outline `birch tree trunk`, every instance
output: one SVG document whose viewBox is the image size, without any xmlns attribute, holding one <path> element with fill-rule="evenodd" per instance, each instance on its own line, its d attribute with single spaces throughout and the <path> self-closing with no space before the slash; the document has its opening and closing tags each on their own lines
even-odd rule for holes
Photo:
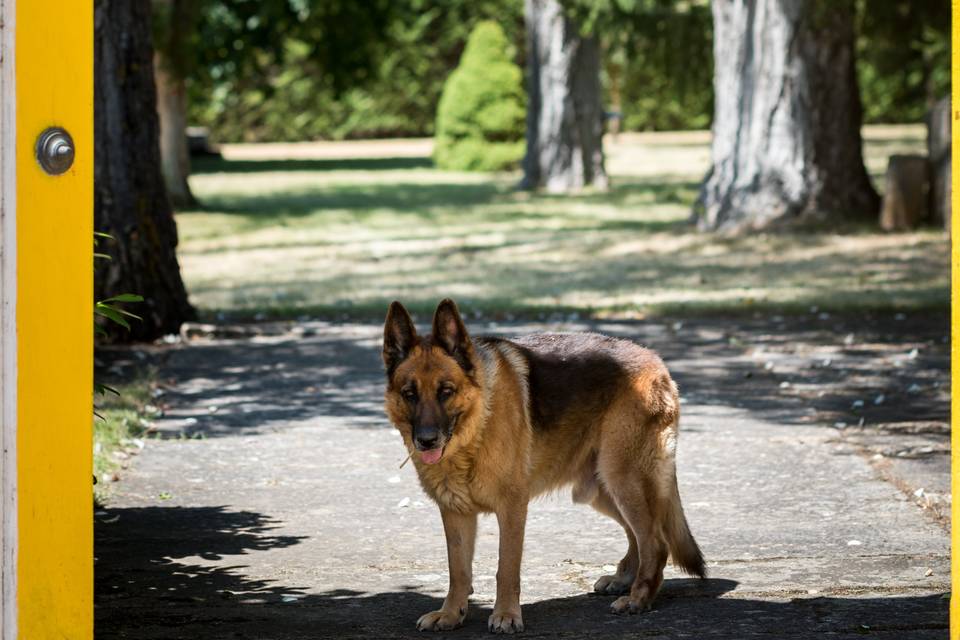
<svg viewBox="0 0 960 640">
<path fill-rule="evenodd" d="M 522 188 L 561 192 L 574 191 L 586 186 L 605 189 L 608 185 L 602 147 L 603 111 L 600 81 L 600 48 L 596 37 L 584 37 L 565 14 L 558 0 L 525 0 L 525 14 L 527 41 L 527 64 L 528 100 L 526 150 Z"/>
<path fill-rule="evenodd" d="M 187 98 L 185 82 L 187 61 L 186 56 L 187 44 L 186 39 L 193 28 L 198 6 L 196 0 L 154 0 L 155 19 L 161 22 L 154 61 L 154 66 L 157 89 L 157 109 L 160 121 L 160 147 L 163 175 L 169 198 L 174 208 L 187 208 L 198 204 L 189 187 L 190 159 L 186 132 L 187 122 Z"/>
<path fill-rule="evenodd" d="M 863 165 L 861 133 L 862 110 L 855 74 L 853 16 L 853 0 L 714 0 L 715 106 L 712 151 L 712 167 L 704 181 L 694 214 L 702 230 L 738 231 L 856 220 L 875 220 L 880 202 Z"/>
<path fill-rule="evenodd" d="M 130 308 L 144 319 L 132 322 L 130 334 L 113 326 L 107 327 L 120 339 L 149 340 L 178 330 L 183 321 L 193 318 L 194 312 L 187 299 L 176 256 L 177 229 L 161 175 L 149 0 L 95 0 L 95 31 L 94 89 L 95 135 L 95 230 L 110 234 L 115 240 L 101 242 L 97 250 L 112 256 L 110 261 L 98 261 L 95 273 L 95 293 L 98 300 L 122 293 L 141 294 L 146 301 Z"/>
</svg>

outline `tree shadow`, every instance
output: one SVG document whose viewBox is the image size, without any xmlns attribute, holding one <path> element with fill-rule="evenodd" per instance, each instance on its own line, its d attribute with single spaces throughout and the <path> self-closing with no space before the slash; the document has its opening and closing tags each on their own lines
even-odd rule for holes
<svg viewBox="0 0 960 640">
<path fill-rule="evenodd" d="M 412 625 L 420 614 L 440 607 L 441 597 L 408 585 L 369 586 L 377 583 L 376 570 L 358 561 L 352 584 L 316 590 L 307 585 L 282 584 L 279 579 L 247 575 L 248 566 L 222 563 L 232 556 L 250 556 L 297 545 L 303 537 L 275 535 L 281 523 L 261 513 L 216 507 L 150 507 L 110 509 L 95 525 L 95 629 L 97 638 L 201 638 L 208 640 L 223 638 L 289 639 L 298 638 L 423 638 Z M 606 612 L 612 597 L 587 595 L 540 598 L 523 606 L 527 637 L 680 638 L 829 637 L 852 638 L 866 633 L 887 638 L 940 638 L 947 626 L 947 601 L 938 595 L 889 597 L 847 595 L 811 597 L 788 592 L 763 594 L 737 593 L 738 582 L 724 578 L 720 577 L 705 580 L 667 579 L 652 612 L 640 616 L 616 617 Z M 489 602 L 473 603 L 467 624 L 452 637 L 485 639 Z M 264 557 L 249 562 L 263 570 Z M 271 575 L 283 575 L 283 568 L 273 566 Z"/>
<path fill-rule="evenodd" d="M 357 158 L 253 160 L 228 160 L 221 157 L 209 156 L 191 159 L 191 173 L 196 174 L 224 173 L 292 172 L 307 171 L 383 171 L 433 168 L 433 160 L 428 157 L 391 157 Z"/>
<path fill-rule="evenodd" d="M 705 318 L 687 315 L 682 321 L 603 321 L 586 317 L 561 325 L 566 330 L 594 330 L 632 339 L 659 351 L 680 385 L 682 398 L 699 406 L 724 406 L 747 410 L 757 417 L 781 425 L 844 422 L 854 428 L 862 416 L 868 429 L 899 422 L 946 421 L 949 414 L 949 348 L 941 339 L 949 334 L 949 312 L 925 312 L 900 321 L 888 313 L 865 313 L 821 319 L 811 315 L 779 317 L 773 322 L 767 314 Z M 161 370 L 166 415 L 156 421 L 165 435 L 214 437 L 260 433 L 307 422 L 321 428 L 326 420 L 357 428 L 390 428 L 382 409 L 384 376 L 380 354 L 380 325 L 368 324 L 364 330 L 344 333 L 335 323 L 305 323 L 298 330 L 254 339 L 200 340 L 176 348 L 144 354 Z M 144 363 L 128 347 L 101 348 L 98 357 L 118 368 L 103 380 L 122 379 Z M 506 323 L 493 329 L 467 321 L 473 334 L 517 335 L 545 327 Z M 432 312 L 432 304 L 412 307 L 425 322 Z M 843 342 L 852 333 L 857 341 L 849 346 Z M 909 354 L 914 345 L 922 347 L 914 357 Z M 885 395 L 882 403 L 873 402 L 880 393 Z"/>
<path fill-rule="evenodd" d="M 147 358 L 161 369 L 164 395 L 157 401 L 166 406 L 166 414 L 157 420 L 160 436 L 191 437 L 212 437 L 261 433 L 317 418 L 335 420 L 340 424 L 362 428 L 387 427 L 382 407 L 384 378 L 378 349 L 367 340 L 345 339 L 336 336 L 299 334 L 274 338 L 198 341 L 184 348 L 147 354 Z M 106 347 L 97 352 L 100 358 L 114 363 L 114 376 L 123 380 L 122 366 L 140 367 L 144 364 L 123 347 Z"/>
<path fill-rule="evenodd" d="M 339 183 L 253 195 L 248 193 L 212 195 L 204 198 L 204 208 L 222 213 L 245 215 L 262 222 L 286 216 L 299 217 L 334 210 L 350 212 L 361 223 L 375 210 L 387 209 L 404 214 L 416 213 L 427 222 L 437 219 L 432 209 L 455 207 L 458 215 L 484 222 L 513 222 L 527 218 L 558 217 L 558 211 L 551 211 L 549 216 L 526 210 L 521 206 L 527 199 L 540 203 L 555 203 L 558 207 L 567 208 L 578 203 L 611 205 L 620 207 L 628 205 L 691 205 L 696 196 L 697 182 L 628 179 L 615 184 L 606 192 L 589 192 L 562 196 L 543 193 L 529 194 L 515 191 L 508 183 L 501 180 L 440 182 L 409 182 L 385 176 L 383 181 L 358 184 Z M 466 208 L 489 204 L 519 205 L 509 211 L 481 211 L 479 216 Z M 685 230 L 690 226 L 686 220 L 672 220 L 665 229 Z M 637 216 L 629 222 L 650 223 L 642 216 Z M 449 230 L 439 229 L 445 235 Z M 322 161 L 301 161 L 307 163 Z"/>
<path fill-rule="evenodd" d="M 391 183 L 380 183 L 365 185 L 336 185 L 260 195 L 210 196 L 205 199 L 205 208 L 219 212 L 247 216 L 262 221 L 285 217 L 300 217 L 332 210 L 350 211 L 358 223 L 362 222 L 379 208 L 408 214 L 412 213 L 426 220 L 433 219 L 432 208 L 446 206 L 465 207 L 488 203 L 506 191 L 497 183 L 430 183 L 424 184 L 399 182 Z"/>
</svg>

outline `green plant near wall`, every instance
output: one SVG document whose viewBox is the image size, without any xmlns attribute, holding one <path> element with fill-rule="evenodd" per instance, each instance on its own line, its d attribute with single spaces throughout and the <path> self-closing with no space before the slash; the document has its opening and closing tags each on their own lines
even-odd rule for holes
<svg viewBox="0 0 960 640">
<path fill-rule="evenodd" d="M 124 385 L 123 392 L 95 378 L 93 414 L 95 419 L 93 430 L 94 467 L 93 484 L 97 485 L 100 477 L 118 465 L 114 456 L 126 447 L 131 438 L 142 431 L 139 417 L 131 408 L 131 403 L 137 403 L 137 398 L 126 397 L 138 385 Z M 123 308 L 123 304 L 143 302 L 143 297 L 136 294 L 127 293 L 94 302 L 94 336 L 106 337 L 107 333 L 103 327 L 103 323 L 113 323 L 130 330 L 130 320 L 140 320 L 139 316 Z M 98 241 L 114 239 L 108 234 L 94 231 L 94 269 L 98 260 L 110 260 L 110 256 L 97 250 Z M 104 489 L 94 489 L 95 503 L 102 503 L 105 496 Z M 105 409 L 97 405 L 97 397 L 108 403 Z M 112 403 L 103 397 L 108 394 L 116 396 Z M 138 387 L 147 388 L 142 383 Z"/>
<path fill-rule="evenodd" d="M 446 82 L 438 107 L 434 159 L 438 168 L 456 170 L 491 171 L 511 168 L 517 165 L 524 153 L 524 134 L 526 102 L 521 68 L 512 61 L 513 51 L 502 29 L 496 22 L 486 21 L 478 24 L 470 36 L 459 65 Z"/>
<path fill-rule="evenodd" d="M 141 320 L 141 317 L 122 308 L 120 304 L 143 302 L 143 297 L 136 294 L 124 293 L 94 303 L 94 330 L 95 336 L 107 337 L 107 333 L 96 318 L 103 318 L 103 322 L 111 322 L 119 325 L 130 331 L 129 319 Z M 99 240 L 114 239 L 108 234 L 94 231 L 94 265 L 99 260 L 110 260 L 110 256 L 101 252 L 96 251 Z M 102 395 L 109 392 L 119 395 L 116 389 L 96 380 L 94 380 L 94 390 L 96 395 Z M 94 414 L 100 418 L 95 409 Z"/>
</svg>

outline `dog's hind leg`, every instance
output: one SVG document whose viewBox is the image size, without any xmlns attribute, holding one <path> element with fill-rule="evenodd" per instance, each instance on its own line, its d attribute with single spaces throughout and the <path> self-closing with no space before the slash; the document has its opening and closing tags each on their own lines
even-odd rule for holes
<svg viewBox="0 0 960 640">
<path fill-rule="evenodd" d="M 628 594 L 617 599 L 610 607 L 614 613 L 635 613 L 649 609 L 663 581 L 663 572 L 668 556 L 668 550 L 657 522 L 657 508 L 651 506 L 658 501 L 651 483 L 644 483 L 641 478 L 636 477 L 610 488 L 614 499 L 635 538 L 638 554 L 638 561 L 636 573 Z"/>
<path fill-rule="evenodd" d="M 617 599 L 611 606 L 613 613 L 635 613 L 649 609 L 663 581 L 663 572 L 668 556 L 668 548 L 664 529 L 670 497 L 664 490 L 673 470 L 673 449 L 670 445 L 676 426 L 673 415 L 645 414 L 645 405 L 629 399 L 615 409 L 604 426 L 604 432 L 598 456 L 598 476 L 635 539 L 638 555 L 637 569 L 628 594 Z"/>
<path fill-rule="evenodd" d="M 629 592 L 635 579 L 639 562 L 639 553 L 636 539 L 631 529 L 622 516 L 613 499 L 605 488 L 601 486 L 591 505 L 594 509 L 618 522 L 624 529 L 628 542 L 628 549 L 626 555 L 619 561 L 615 574 L 601 576 L 594 585 L 594 592 L 612 595 L 621 595 Z"/>
</svg>

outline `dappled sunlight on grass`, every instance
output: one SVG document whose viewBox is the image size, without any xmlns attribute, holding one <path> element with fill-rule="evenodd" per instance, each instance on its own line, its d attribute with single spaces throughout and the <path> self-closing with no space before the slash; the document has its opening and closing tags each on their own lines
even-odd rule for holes
<svg viewBox="0 0 960 640">
<path fill-rule="evenodd" d="M 561 308 L 598 313 L 630 314 L 663 310 L 732 310 L 818 306 L 824 308 L 945 306 L 948 302 L 948 242 L 941 232 L 930 230 L 898 235 L 859 229 L 845 234 L 761 234 L 731 239 L 698 233 L 686 222 L 709 158 L 708 135 L 697 133 L 624 135 L 607 149 L 614 187 L 607 193 L 587 192 L 572 197 L 536 196 L 514 190 L 518 174 L 463 174 L 431 170 L 410 159 L 362 171 L 349 161 L 322 160 L 320 167 L 298 165 L 284 172 L 282 160 L 270 159 L 262 172 L 221 160 L 212 172 L 193 176 L 191 185 L 206 209 L 178 214 L 181 265 L 192 299 L 203 311 L 277 315 L 322 314 L 379 315 L 387 301 L 398 298 L 425 309 L 444 296 L 455 296 L 465 308 L 479 312 L 525 313 Z M 922 128 L 885 126 L 867 141 L 870 165 L 885 166 L 886 153 L 922 150 Z"/>
</svg>

